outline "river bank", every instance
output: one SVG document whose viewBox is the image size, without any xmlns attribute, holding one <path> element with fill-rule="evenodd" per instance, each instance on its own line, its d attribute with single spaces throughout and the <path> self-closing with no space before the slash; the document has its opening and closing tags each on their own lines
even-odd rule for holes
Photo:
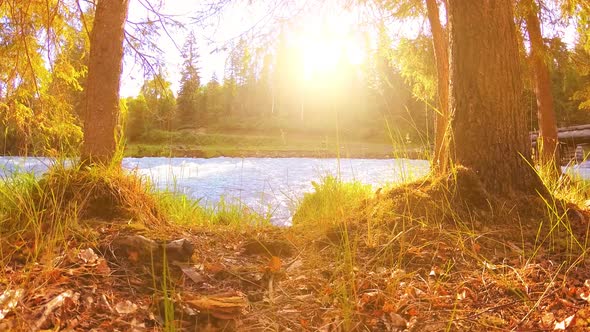
<svg viewBox="0 0 590 332">
<path fill-rule="evenodd" d="M 227 132 L 205 133 L 197 131 L 186 130 L 181 132 L 175 132 L 157 131 L 137 141 L 128 142 L 125 149 L 125 156 L 132 157 L 186 157 L 203 158 L 226 157 L 255 157 L 288 158 L 300 157 L 319 158 L 339 158 L 387 159 L 394 158 L 428 159 L 429 151 L 423 144 L 408 142 L 401 139 L 395 141 L 373 140 L 364 140 L 340 137 L 309 135 L 262 134 L 254 132 Z"/>
</svg>

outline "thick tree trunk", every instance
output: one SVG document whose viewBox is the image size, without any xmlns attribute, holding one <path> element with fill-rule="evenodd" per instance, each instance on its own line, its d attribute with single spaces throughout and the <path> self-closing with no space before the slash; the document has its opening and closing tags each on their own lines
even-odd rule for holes
<svg viewBox="0 0 590 332">
<path fill-rule="evenodd" d="M 435 124 L 435 143 L 433 163 L 433 170 L 436 172 L 446 172 L 448 169 L 448 151 L 446 150 L 447 144 L 443 143 L 448 123 L 448 108 L 449 86 L 449 71 L 448 48 L 448 36 L 445 32 L 440 21 L 440 17 L 439 8 L 435 0 L 426 0 L 428 17 L 432 32 L 437 70 L 437 79 L 439 106 Z"/>
<path fill-rule="evenodd" d="M 453 162 L 467 167 L 476 172 L 485 186 L 490 192 L 498 194 L 508 194 L 516 191 L 534 193 L 542 188 L 541 181 L 528 163 L 531 155 L 531 151 L 526 124 L 526 115 L 521 105 L 522 86 L 516 32 L 513 15 L 512 0 L 448 0 L 450 39 L 450 110 L 449 151 Z"/>
<path fill-rule="evenodd" d="M 540 28 L 540 22 L 537 15 L 538 9 L 536 3 L 532 0 L 526 0 L 527 10 L 525 17 L 526 24 L 531 46 L 531 53 L 530 57 L 533 70 L 536 96 L 538 109 L 537 111 L 539 127 L 539 136 L 537 144 L 539 155 L 539 162 L 543 165 L 551 165 L 558 175 L 560 172 L 560 159 L 558 145 L 557 127 L 553 104 L 553 100 L 549 70 L 545 58 L 546 53 Z"/>
<path fill-rule="evenodd" d="M 82 148 L 81 158 L 82 162 L 92 164 L 106 164 L 110 163 L 115 152 L 115 131 L 119 110 L 119 89 L 122 66 L 124 29 L 128 6 L 128 0 L 98 0 L 96 9 L 95 18 L 90 40 L 90 51 L 84 115 L 84 142 Z"/>
</svg>

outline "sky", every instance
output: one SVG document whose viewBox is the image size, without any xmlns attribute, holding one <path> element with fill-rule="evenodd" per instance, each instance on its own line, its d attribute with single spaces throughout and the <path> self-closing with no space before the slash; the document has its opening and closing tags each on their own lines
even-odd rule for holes
<svg viewBox="0 0 590 332">
<path fill-rule="evenodd" d="M 228 48 L 242 36 L 250 38 L 261 35 L 269 30 L 277 27 L 277 21 L 289 19 L 293 15 L 288 8 L 277 4 L 292 4 L 296 9 L 309 0 L 239 1 L 226 7 L 218 14 L 196 23 L 195 17 L 203 17 L 202 12 L 206 9 L 203 0 L 161 0 L 161 7 L 156 11 L 169 16 L 183 24 L 185 28 L 177 28 L 166 24 L 166 31 L 160 30 L 160 36 L 150 36 L 164 52 L 157 59 L 165 63 L 165 71 L 167 78 L 172 84 L 172 90 L 176 94 L 179 88 L 180 73 L 182 65 L 181 49 L 190 31 L 196 35 L 200 56 L 200 72 L 202 84 L 208 82 L 214 74 L 221 80 L 224 75 L 225 64 L 228 57 Z M 310 67 L 324 66 L 330 52 L 330 41 L 314 36 L 314 30 L 327 23 L 332 30 L 339 30 L 331 35 L 341 39 L 349 58 L 357 58 L 350 61 L 362 61 L 363 51 L 360 46 L 350 43 L 338 34 L 349 33 L 366 26 L 374 13 L 346 10 L 339 5 L 343 0 L 323 0 L 307 14 L 302 14 L 304 30 L 298 37 L 303 37 L 301 48 L 305 50 L 306 61 L 311 61 Z M 122 97 L 137 96 L 143 83 L 145 70 L 140 64 L 135 63 L 133 55 L 128 53 L 125 57 L 120 93 Z M 423 20 L 391 22 L 388 28 L 391 35 L 414 37 L 423 29 L 428 29 L 428 24 Z M 130 0 L 128 22 L 144 22 L 149 19 L 153 20 L 156 16 L 148 10 L 148 0 Z M 564 36 L 564 41 L 571 45 L 575 39 L 575 29 L 571 26 L 555 31 L 551 28 L 543 27 L 545 37 L 557 34 Z M 128 23 L 126 28 L 127 32 L 132 32 L 132 26 Z M 149 0 L 153 6 L 157 1 Z M 211 0 L 205 3 L 217 2 Z"/>
<path fill-rule="evenodd" d="M 199 16 L 199 11 L 203 9 L 203 1 L 195 0 L 165 0 L 162 7 L 158 11 L 167 15 L 184 24 L 184 28 L 167 27 L 168 34 L 161 31 L 160 36 L 156 38 L 158 46 L 163 50 L 163 60 L 166 64 L 166 72 L 168 79 L 172 84 L 173 93 L 177 93 L 179 88 L 180 72 L 182 65 L 181 49 L 190 31 L 193 31 L 197 39 L 200 57 L 200 73 L 202 82 L 208 82 L 215 73 L 220 80 L 224 75 L 224 69 L 228 54 L 227 47 L 251 29 L 262 29 L 267 19 L 268 9 L 254 4 L 250 5 L 246 3 L 227 6 L 221 14 L 200 23 L 195 23 L 195 17 Z M 125 58 L 122 78 L 121 93 L 123 97 L 136 96 L 144 80 L 144 70 L 141 65 L 134 62 L 133 56 L 128 54 Z M 145 9 L 146 0 L 131 0 L 128 17 L 128 21 L 135 22 L 141 22 L 156 16 Z M 126 30 L 130 32 L 131 28 L 128 23 Z"/>
</svg>

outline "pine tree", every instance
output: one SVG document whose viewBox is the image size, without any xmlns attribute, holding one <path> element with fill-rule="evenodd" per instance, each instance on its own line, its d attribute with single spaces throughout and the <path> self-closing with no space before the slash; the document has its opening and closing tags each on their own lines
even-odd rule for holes
<svg viewBox="0 0 590 332">
<path fill-rule="evenodd" d="M 200 85 L 200 79 L 198 65 L 199 55 L 195 35 L 191 32 L 185 43 L 182 51 L 182 55 L 184 60 L 181 74 L 180 87 L 177 99 L 179 126 L 193 126 L 202 121 L 202 117 L 198 117 L 200 95 L 199 91 Z"/>
<path fill-rule="evenodd" d="M 511 0 L 497 0 L 486 2 L 459 0 L 449 0 L 450 54 L 450 92 L 449 96 L 450 126 L 445 141 L 448 142 L 449 159 L 456 164 L 471 168 L 478 176 L 490 193 L 508 195 L 515 192 L 523 192 L 535 195 L 544 190 L 541 181 L 530 165 L 531 150 L 526 122 L 526 114 L 521 106 L 522 85 L 518 51 L 518 45 Z"/>
</svg>

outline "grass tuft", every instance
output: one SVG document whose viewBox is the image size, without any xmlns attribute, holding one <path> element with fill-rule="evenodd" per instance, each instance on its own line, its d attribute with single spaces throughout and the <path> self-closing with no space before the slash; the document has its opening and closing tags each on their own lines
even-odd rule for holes
<svg viewBox="0 0 590 332">
<path fill-rule="evenodd" d="M 332 226 L 341 222 L 346 216 L 351 214 L 355 210 L 372 195 L 371 186 L 363 184 L 359 182 L 344 182 L 337 178 L 332 176 L 327 176 L 319 183 L 311 182 L 314 188 L 314 192 L 305 194 L 296 212 L 293 217 L 293 225 L 307 224 L 313 227 L 324 226 Z"/>
</svg>

